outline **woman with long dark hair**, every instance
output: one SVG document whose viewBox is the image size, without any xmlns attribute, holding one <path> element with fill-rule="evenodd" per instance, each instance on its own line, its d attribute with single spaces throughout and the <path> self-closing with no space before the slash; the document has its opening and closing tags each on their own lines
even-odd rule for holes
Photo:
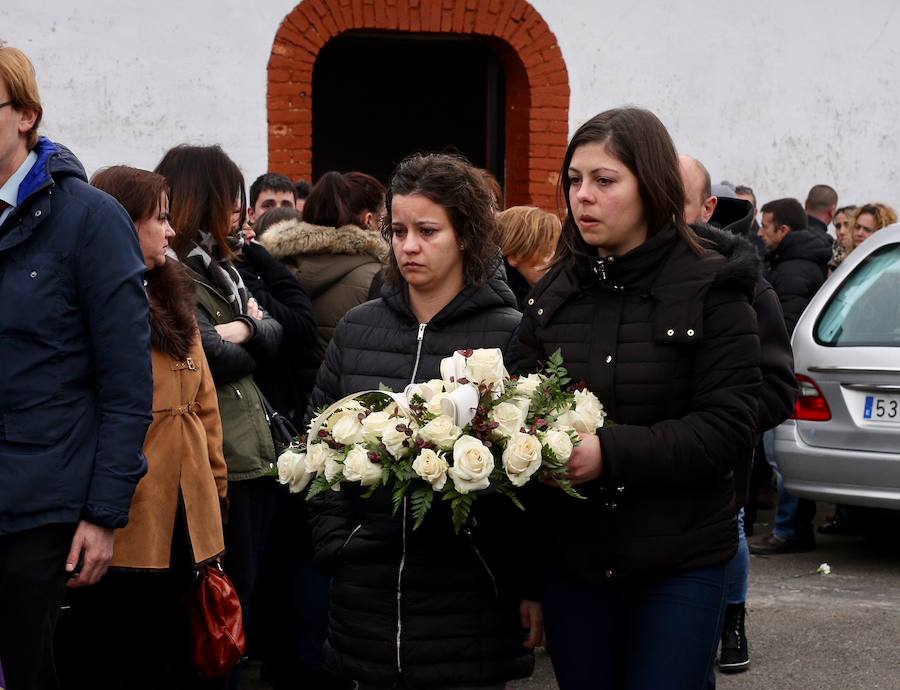
<svg viewBox="0 0 900 690">
<path fill-rule="evenodd" d="M 703 687 L 714 658 L 724 601 L 725 565 L 737 548 L 733 462 L 749 457 L 755 428 L 760 351 L 751 301 L 757 273 L 734 266 L 721 254 L 706 249 L 684 220 L 684 190 L 674 147 L 662 123 L 649 111 L 626 107 L 601 113 L 581 126 L 571 140 L 562 167 L 562 186 L 568 211 L 555 265 L 527 300 L 520 334 L 523 354 L 520 370 L 532 370 L 559 348 L 573 380 L 582 380 L 601 400 L 614 423 L 582 438 L 569 460 L 569 478 L 588 499 L 577 502 L 548 487 L 538 518 L 544 528 L 547 570 L 543 601 L 548 645 L 561 690 L 612 688 L 660 690 Z"/>
<path fill-rule="evenodd" d="M 276 481 L 270 474 L 276 460 L 274 446 L 260 393 L 252 377 L 258 362 L 277 355 L 283 327 L 262 311 L 246 288 L 232 261 L 243 245 L 242 229 L 246 204 L 243 177 L 238 167 L 219 146 L 181 146 L 168 150 L 156 170 L 165 177 L 171 191 L 170 213 L 175 234 L 170 243 L 179 260 L 189 269 L 194 283 L 196 314 L 203 346 L 216 386 L 223 431 L 223 449 L 228 471 L 228 507 L 225 531 L 226 555 L 223 562 L 240 596 L 245 622 L 249 617 L 250 602 L 265 541 L 275 509 Z M 235 209 L 240 213 L 236 224 L 231 217 Z"/>
<path fill-rule="evenodd" d="M 62 687 L 166 689 L 187 686 L 196 675 L 190 667 L 190 640 L 185 602 L 195 566 L 219 557 L 224 549 L 220 504 L 226 498 L 226 468 L 222 450 L 222 431 L 215 388 L 197 330 L 193 282 L 179 262 L 166 260 L 169 241 L 176 235 L 169 223 L 168 185 L 161 175 L 125 166 L 114 166 L 97 172 L 90 183 L 119 200 L 135 224 L 147 270 L 145 278 L 150 310 L 153 378 L 153 420 L 143 444 L 149 470 L 137 485 L 126 528 L 117 530 L 110 570 L 97 585 L 71 592 L 70 608 L 58 635 Z"/>
<path fill-rule="evenodd" d="M 419 529 L 413 531 L 408 499 L 394 512 L 390 492 L 384 489 L 364 500 L 356 487 L 349 487 L 317 497 L 311 504 L 314 549 L 317 563 L 331 578 L 325 667 L 365 688 L 502 688 L 505 681 L 530 675 L 534 659 L 522 641 L 533 647 L 541 637 L 538 605 L 524 602 L 515 562 L 520 553 L 506 547 L 518 535 L 519 515 L 506 518 L 507 501 L 486 499 L 477 503 L 475 518 L 459 536 L 453 532 L 446 502 L 435 508 Z M 440 360 L 463 348 L 499 348 L 509 354 L 520 318 L 514 296 L 501 277 L 497 229 L 490 194 L 477 170 L 458 158 L 442 155 L 408 157 L 397 167 L 389 187 L 383 233 L 391 244 L 382 297 L 352 309 L 340 322 L 326 354 L 307 414 L 348 394 L 386 385 L 399 391 L 408 384 L 440 377 Z M 527 640 L 521 620 L 532 634 Z"/>
</svg>

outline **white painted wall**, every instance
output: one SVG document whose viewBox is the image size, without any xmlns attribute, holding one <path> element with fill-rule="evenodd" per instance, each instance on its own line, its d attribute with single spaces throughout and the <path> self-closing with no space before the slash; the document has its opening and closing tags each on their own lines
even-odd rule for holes
<svg viewBox="0 0 900 690">
<path fill-rule="evenodd" d="M 753 185 L 761 201 L 788 195 L 802 198 L 813 183 L 830 183 L 838 190 L 841 203 L 876 199 L 900 205 L 900 6 L 891 0 L 756 0 L 693 0 L 679 3 L 668 0 L 533 0 L 557 37 L 570 72 L 570 128 L 604 109 L 628 103 L 647 107 L 660 114 L 680 149 L 703 160 L 716 180 Z M 70 2 L 66 0 L 3 1 L 0 11 L 0 38 L 26 51 L 36 64 L 45 107 L 44 133 L 70 146 L 91 172 L 104 164 L 123 163 L 152 168 L 166 149 L 179 142 L 220 143 L 251 179 L 266 169 L 266 66 L 276 28 L 296 3 L 292 0 L 183 0 Z"/>
</svg>

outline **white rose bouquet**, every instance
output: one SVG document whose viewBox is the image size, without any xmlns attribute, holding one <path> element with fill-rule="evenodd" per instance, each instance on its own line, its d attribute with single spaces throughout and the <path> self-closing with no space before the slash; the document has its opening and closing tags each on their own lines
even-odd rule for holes
<svg viewBox="0 0 900 690">
<path fill-rule="evenodd" d="M 524 508 L 515 492 L 534 478 L 553 479 L 567 494 L 581 499 L 566 477 L 566 463 L 580 439 L 579 433 L 593 433 L 605 423 L 605 413 L 597 397 L 582 387 L 572 387 L 559 350 L 550 357 L 544 370 L 518 379 L 508 376 L 500 349 L 462 350 L 441 361 L 441 378 L 408 386 L 402 395 L 386 390 L 357 393 L 330 405 L 312 420 L 305 445 L 287 450 L 278 460 L 279 481 L 296 493 L 308 488 L 307 500 L 321 492 L 353 484 L 364 488 L 364 498 L 381 488 L 391 491 L 395 512 L 409 499 L 416 529 L 421 525 L 431 508 L 436 494 L 450 503 L 454 528 L 457 532 L 466 524 L 476 497 L 489 491 L 504 495 L 520 508 Z"/>
</svg>

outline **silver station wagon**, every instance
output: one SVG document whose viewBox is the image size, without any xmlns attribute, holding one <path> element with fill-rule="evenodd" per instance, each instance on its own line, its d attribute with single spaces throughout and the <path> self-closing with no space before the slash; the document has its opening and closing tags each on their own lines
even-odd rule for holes
<svg viewBox="0 0 900 690">
<path fill-rule="evenodd" d="M 855 249 L 822 286 L 799 320 L 792 339 L 797 377 L 801 391 L 794 417 L 776 429 L 776 453 L 787 489 L 795 495 L 834 503 L 900 510 L 900 223 L 876 232 Z"/>
</svg>

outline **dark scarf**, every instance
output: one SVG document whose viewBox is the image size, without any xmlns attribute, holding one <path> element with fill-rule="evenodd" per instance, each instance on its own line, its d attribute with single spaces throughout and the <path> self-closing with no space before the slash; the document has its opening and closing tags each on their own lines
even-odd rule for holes
<svg viewBox="0 0 900 690">
<path fill-rule="evenodd" d="M 236 314 L 246 315 L 249 294 L 239 273 L 232 263 L 221 256 L 221 252 L 215 239 L 211 234 L 199 230 L 198 237 L 199 241 L 190 249 L 185 258 L 186 262 L 193 268 L 209 278 L 215 287 L 231 304 Z M 229 244 L 234 251 L 239 251 L 243 244 L 243 235 L 239 233 L 229 237 Z"/>
</svg>

